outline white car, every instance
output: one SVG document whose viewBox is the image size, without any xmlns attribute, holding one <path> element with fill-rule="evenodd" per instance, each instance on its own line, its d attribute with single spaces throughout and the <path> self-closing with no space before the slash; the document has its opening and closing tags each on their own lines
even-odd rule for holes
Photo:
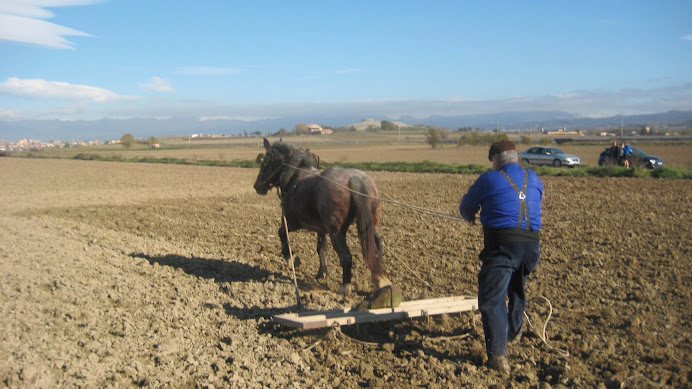
<svg viewBox="0 0 692 389">
<path fill-rule="evenodd" d="M 528 164 L 536 164 L 551 165 L 555 167 L 560 167 L 564 165 L 568 166 L 572 168 L 581 164 L 579 156 L 568 154 L 554 147 L 532 147 L 521 153 L 519 157 L 521 162 Z"/>
</svg>

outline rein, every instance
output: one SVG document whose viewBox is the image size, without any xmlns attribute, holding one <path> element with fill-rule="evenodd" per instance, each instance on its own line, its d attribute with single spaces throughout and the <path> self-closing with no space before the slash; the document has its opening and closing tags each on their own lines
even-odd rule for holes
<svg viewBox="0 0 692 389">
<path fill-rule="evenodd" d="M 284 165 L 303 172 L 316 175 L 321 178 L 353 193 L 377 200 L 391 203 L 411 209 L 423 213 L 429 214 L 431 215 L 449 219 L 467 222 L 466 220 L 458 216 L 416 206 L 408 204 L 388 198 L 378 197 L 359 192 L 337 182 L 312 171 L 293 166 L 282 161 L 282 165 Z"/>
<path fill-rule="evenodd" d="M 267 184 L 283 167 L 284 166 L 279 166 L 271 175 L 261 182 L 264 184 Z M 286 164 L 283 161 L 282 160 L 282 165 Z"/>
</svg>

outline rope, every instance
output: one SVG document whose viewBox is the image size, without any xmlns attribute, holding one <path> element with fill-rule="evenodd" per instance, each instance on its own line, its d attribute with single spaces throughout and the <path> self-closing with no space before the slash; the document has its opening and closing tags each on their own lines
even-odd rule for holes
<svg viewBox="0 0 692 389">
<path fill-rule="evenodd" d="M 544 300 L 548 303 L 549 309 L 549 313 L 543 326 L 543 330 L 540 334 L 533 325 L 528 315 L 524 311 L 524 316 L 531 329 L 536 333 L 548 349 L 552 351 L 556 352 L 565 356 L 569 356 L 569 352 L 565 350 L 559 349 L 551 346 L 547 341 L 546 331 L 548 323 L 552 315 L 553 310 L 551 302 L 547 298 L 543 296 L 539 296 L 528 301 L 533 301 L 540 298 Z"/>
<path fill-rule="evenodd" d="M 303 172 L 316 175 L 342 188 L 365 197 L 377 200 L 391 203 L 424 213 L 444 218 L 461 221 L 467 221 L 459 216 L 454 215 L 435 210 L 429 209 L 408 204 L 388 198 L 371 196 L 371 195 L 359 192 L 326 177 L 320 175 L 321 171 L 315 171 L 304 169 L 282 162 L 284 165 Z"/>
<path fill-rule="evenodd" d="M 282 215 L 283 223 L 285 230 L 286 236 L 286 240 L 289 251 L 289 260 L 291 267 L 297 303 L 297 307 L 300 308 L 302 307 L 299 288 L 297 282 L 296 274 L 295 271 L 294 258 L 292 254 L 289 237 L 289 231 L 285 215 Z"/>
<path fill-rule="evenodd" d="M 389 247 L 385 246 L 385 249 L 397 259 L 403 266 L 417 278 L 426 286 L 432 291 L 435 291 L 431 284 L 420 277 L 420 275 L 412 269 L 392 251 Z"/>
</svg>

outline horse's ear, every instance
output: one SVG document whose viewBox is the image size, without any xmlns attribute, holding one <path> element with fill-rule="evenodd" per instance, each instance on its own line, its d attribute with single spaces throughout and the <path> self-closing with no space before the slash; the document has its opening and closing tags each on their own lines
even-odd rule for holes
<svg viewBox="0 0 692 389">
<path fill-rule="evenodd" d="M 270 144 L 267 138 L 263 138 L 263 143 L 266 150 L 269 151 L 270 147 Z"/>
</svg>

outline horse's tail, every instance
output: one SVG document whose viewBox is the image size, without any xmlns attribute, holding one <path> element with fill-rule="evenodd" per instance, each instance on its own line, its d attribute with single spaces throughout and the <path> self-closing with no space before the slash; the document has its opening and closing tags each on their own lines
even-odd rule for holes
<svg viewBox="0 0 692 389">
<path fill-rule="evenodd" d="M 379 202 L 377 190 L 372 183 L 370 186 L 362 177 L 354 176 L 349 181 L 349 188 L 353 191 L 351 198 L 355 208 L 358 234 L 361 245 L 364 260 L 371 273 L 375 275 L 384 275 L 384 269 L 382 263 L 382 257 L 381 248 L 376 240 L 376 224 L 379 223 Z"/>
</svg>

